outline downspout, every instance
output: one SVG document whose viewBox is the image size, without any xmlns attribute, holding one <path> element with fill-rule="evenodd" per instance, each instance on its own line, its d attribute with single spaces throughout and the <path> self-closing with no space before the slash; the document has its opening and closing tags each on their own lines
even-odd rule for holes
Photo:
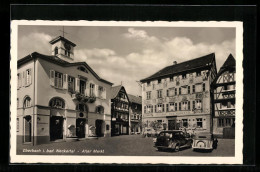
<svg viewBox="0 0 260 172">
<path fill-rule="evenodd" d="M 35 77 L 36 79 L 35 74 L 35 58 L 34 61 L 34 72 L 33 85 L 34 83 L 33 88 L 33 98 L 34 96 L 33 101 L 33 120 L 34 122 L 35 120 Z M 35 126 L 37 122 L 37 119 L 35 125 L 33 121 L 33 123 L 32 127 L 33 129 L 33 133 L 32 131 L 33 135 L 33 145 L 35 145 Z M 33 58 L 32 55 L 33 54 L 30 54 L 32 58 Z"/>
</svg>

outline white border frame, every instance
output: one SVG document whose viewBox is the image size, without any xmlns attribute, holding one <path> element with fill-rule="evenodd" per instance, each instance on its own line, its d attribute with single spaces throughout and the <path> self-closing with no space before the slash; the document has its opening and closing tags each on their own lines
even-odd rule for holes
<svg viewBox="0 0 260 172">
<path fill-rule="evenodd" d="M 11 78 L 10 83 L 11 92 L 10 115 L 10 124 L 11 128 L 10 131 L 10 163 L 91 163 L 97 163 L 104 164 L 108 163 L 127 164 L 243 164 L 243 84 L 243 65 L 242 67 L 243 59 L 243 22 L 218 22 L 214 21 L 196 22 L 167 22 L 163 21 L 149 22 L 138 22 L 96 21 L 47 21 L 37 20 L 33 21 L 21 20 L 13 20 L 11 23 L 11 49 L 10 68 L 11 72 L 10 74 Z M 191 157 L 183 156 L 86 156 L 79 156 L 75 155 L 71 156 L 55 155 L 16 155 L 17 139 L 16 134 L 16 118 L 17 111 L 16 107 L 17 89 L 16 87 L 17 83 L 17 59 L 18 44 L 17 46 L 18 38 L 18 25 L 43 25 L 56 26 L 60 25 L 65 26 L 118 26 L 141 27 L 224 27 L 232 27 L 236 28 L 236 116 L 235 139 L 235 157 L 213 157 L 189 156 Z"/>
</svg>

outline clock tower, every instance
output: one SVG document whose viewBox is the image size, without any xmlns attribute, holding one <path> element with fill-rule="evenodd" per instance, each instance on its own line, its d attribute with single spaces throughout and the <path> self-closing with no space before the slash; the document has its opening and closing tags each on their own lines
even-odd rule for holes
<svg viewBox="0 0 260 172">
<path fill-rule="evenodd" d="M 68 62 L 73 62 L 74 60 L 74 47 L 77 45 L 67 39 L 61 36 L 59 36 L 48 42 L 52 45 L 51 49 L 52 51 L 52 55 L 56 56 Z"/>
</svg>

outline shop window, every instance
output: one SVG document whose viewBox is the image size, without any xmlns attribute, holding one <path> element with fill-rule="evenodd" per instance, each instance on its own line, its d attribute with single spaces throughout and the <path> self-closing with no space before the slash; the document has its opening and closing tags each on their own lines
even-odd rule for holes
<svg viewBox="0 0 260 172">
<path fill-rule="evenodd" d="M 31 98 L 27 96 L 24 100 L 23 107 L 26 108 L 31 107 Z"/>
<path fill-rule="evenodd" d="M 50 100 L 49 105 L 50 107 L 55 108 L 65 108 L 65 103 L 63 99 L 59 98 L 54 98 Z"/>
</svg>

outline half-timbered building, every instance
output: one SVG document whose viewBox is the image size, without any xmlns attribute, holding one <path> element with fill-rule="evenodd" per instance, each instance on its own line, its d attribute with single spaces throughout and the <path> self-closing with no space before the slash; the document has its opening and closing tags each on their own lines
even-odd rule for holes
<svg viewBox="0 0 260 172">
<path fill-rule="evenodd" d="M 235 124 L 235 98 L 236 88 L 235 90 L 236 82 L 236 63 L 234 57 L 230 54 L 220 69 L 215 80 L 213 85 L 212 86 L 213 91 L 214 89 L 213 112 L 213 132 L 216 136 L 217 135 L 230 138 L 234 138 Z"/>
<path fill-rule="evenodd" d="M 129 104 L 130 104 L 128 96 L 125 89 L 122 85 L 118 85 L 120 86 L 115 86 L 111 88 L 110 92 L 111 106 L 111 136 L 126 135 L 130 134 L 129 133 Z"/>
</svg>

